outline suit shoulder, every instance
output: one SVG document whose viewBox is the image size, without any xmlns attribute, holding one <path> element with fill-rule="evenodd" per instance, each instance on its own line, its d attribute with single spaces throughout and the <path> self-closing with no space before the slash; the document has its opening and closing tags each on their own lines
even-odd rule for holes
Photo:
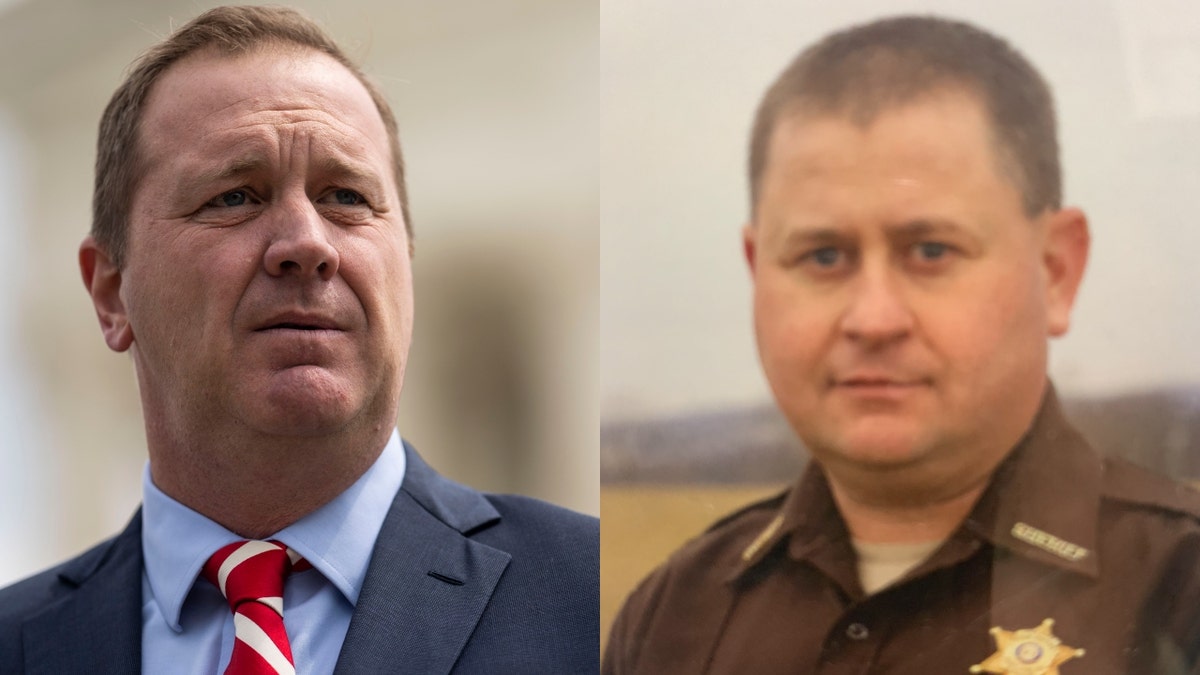
<svg viewBox="0 0 1200 675">
<path fill-rule="evenodd" d="M 509 553 L 510 559 L 490 604 L 489 625 L 522 626 L 520 640 L 549 640 L 538 648 L 542 661 L 558 664 L 549 669 L 559 672 L 593 672 L 597 671 L 599 624 L 599 519 L 531 498 L 508 495 L 485 495 L 501 517 L 470 537 L 476 541 Z"/>
<path fill-rule="evenodd" d="M 79 576 L 94 568 L 103 561 L 111 547 L 111 539 L 69 560 L 0 589 L 0 672 L 20 672 L 21 656 L 22 625 L 62 599 L 76 588 Z"/>
<path fill-rule="evenodd" d="M 572 524 L 581 526 L 590 525 L 598 526 L 598 519 L 536 498 L 521 495 L 488 493 L 484 496 L 504 515 L 513 514 L 519 514 L 523 517 L 532 517 L 554 522 L 560 522 L 568 526 Z"/>
<path fill-rule="evenodd" d="M 0 589 L 0 633 L 7 635 L 11 633 L 11 629 L 19 625 L 32 615 L 53 601 L 62 594 L 64 585 L 60 575 L 61 570 L 69 563 L 63 563 Z"/>
<path fill-rule="evenodd" d="M 1186 519 L 1200 523 L 1200 491 L 1193 485 L 1174 480 L 1122 459 L 1110 458 L 1105 460 L 1103 491 L 1104 498 L 1125 509 L 1157 514 L 1162 517 Z"/>
<path fill-rule="evenodd" d="M 597 518 L 583 514 L 533 498 L 523 496 L 487 494 L 486 498 L 501 516 L 498 522 L 485 528 L 476 538 L 487 541 L 511 552 L 523 550 L 535 551 L 542 555 L 565 555 L 577 559 L 590 559 L 598 566 L 600 524 Z"/>
<path fill-rule="evenodd" d="M 0 589 L 0 626 L 7 627 L 24 620 L 78 585 L 76 580 L 80 574 L 95 568 L 104 558 L 112 546 L 113 540 L 109 539 L 95 546 L 81 554 L 64 562 Z"/>
</svg>

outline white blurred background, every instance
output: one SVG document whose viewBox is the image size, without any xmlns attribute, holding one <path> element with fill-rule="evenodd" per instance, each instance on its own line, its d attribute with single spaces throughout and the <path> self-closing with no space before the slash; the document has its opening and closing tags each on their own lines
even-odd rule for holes
<svg viewBox="0 0 1200 675">
<path fill-rule="evenodd" d="M 441 472 L 482 489 L 530 494 L 592 514 L 598 513 L 598 429 L 597 324 L 599 182 L 595 177 L 599 120 L 597 3 L 593 0 L 346 0 L 323 2 L 292 2 L 321 23 L 387 92 L 400 120 L 416 234 L 416 330 L 398 427 Z M 129 63 L 147 46 L 211 5 L 193 0 L 0 0 L 0 271 L 0 546 L 0 584 L 25 576 L 114 533 L 128 520 L 139 500 L 145 442 L 131 362 L 105 349 L 75 263 L 77 245 L 88 228 L 96 130 L 101 111 Z"/>
<path fill-rule="evenodd" d="M 746 146 L 753 110 L 768 84 L 800 50 L 835 29 L 896 13 L 934 13 L 969 20 L 1008 39 L 1042 71 L 1057 95 L 1066 201 L 1083 207 L 1090 217 L 1095 244 L 1070 335 L 1052 347 L 1052 374 L 1062 393 L 1107 394 L 1200 383 L 1200 208 L 1200 4 L 1189 0 L 842 0 L 835 3 L 816 0 L 698 0 L 684 1 L 603 0 L 601 53 L 604 144 L 602 151 L 600 342 L 602 419 L 616 421 L 767 403 L 771 398 L 758 364 L 751 328 L 750 285 L 741 255 L 739 228 L 747 217 Z"/>
</svg>

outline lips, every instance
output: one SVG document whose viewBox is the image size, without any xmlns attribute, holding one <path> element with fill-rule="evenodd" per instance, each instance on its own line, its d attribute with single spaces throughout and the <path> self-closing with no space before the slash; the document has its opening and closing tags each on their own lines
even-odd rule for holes
<svg viewBox="0 0 1200 675">
<path fill-rule="evenodd" d="M 255 331 L 259 332 L 273 330 L 323 331 L 328 330 L 345 330 L 335 319 L 322 314 L 295 312 L 288 312 L 273 316 L 259 324 Z"/>
<path fill-rule="evenodd" d="M 833 378 L 831 383 L 835 386 L 861 388 L 902 388 L 924 386 L 930 384 L 930 380 L 926 378 L 913 376 L 871 373 L 856 373 L 846 376 Z"/>
</svg>

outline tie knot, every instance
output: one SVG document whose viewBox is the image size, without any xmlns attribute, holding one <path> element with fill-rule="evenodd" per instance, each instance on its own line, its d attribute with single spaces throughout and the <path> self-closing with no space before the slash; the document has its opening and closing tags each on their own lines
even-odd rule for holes
<svg viewBox="0 0 1200 675">
<path fill-rule="evenodd" d="M 298 554 L 277 541 L 264 541 L 251 540 L 235 542 L 221 548 L 209 558 L 202 570 L 202 575 L 217 587 L 227 599 L 231 608 L 236 611 L 239 605 L 248 601 L 260 601 L 282 613 L 282 596 L 284 581 L 291 572 L 309 566 Z"/>
</svg>

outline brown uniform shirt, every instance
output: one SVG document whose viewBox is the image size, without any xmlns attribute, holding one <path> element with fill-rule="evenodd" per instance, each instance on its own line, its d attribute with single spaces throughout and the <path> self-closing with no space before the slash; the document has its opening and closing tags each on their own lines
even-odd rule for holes
<svg viewBox="0 0 1200 675">
<path fill-rule="evenodd" d="M 858 581 L 855 554 L 821 469 L 813 463 L 790 491 L 731 515 L 673 555 L 632 593 L 611 630 L 602 672 L 610 675 L 874 673 L 914 674 L 967 673 L 977 664 L 982 672 L 1167 675 L 1200 671 L 1200 493 L 1119 460 L 1100 458 L 1065 419 L 1051 390 L 1027 435 L 999 467 L 965 522 L 926 560 L 876 595 L 865 597 Z M 1027 671 L 999 665 L 998 642 L 1007 644 L 1009 657 L 1033 664 Z M 990 633 L 993 626 L 1011 632 L 1041 627 L 1041 635 Z M 1058 670 L 1039 668 L 1056 660 Z"/>
</svg>

